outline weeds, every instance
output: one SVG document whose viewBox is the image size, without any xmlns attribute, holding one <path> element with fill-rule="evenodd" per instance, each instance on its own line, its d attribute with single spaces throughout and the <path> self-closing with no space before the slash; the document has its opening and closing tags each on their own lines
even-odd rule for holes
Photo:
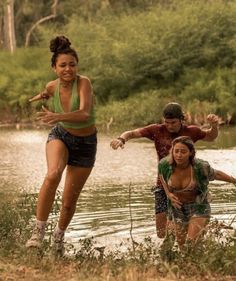
<svg viewBox="0 0 236 281">
<path fill-rule="evenodd" d="M 163 245 L 158 248 L 151 238 L 147 236 L 140 244 L 132 240 L 129 248 L 125 251 L 120 250 L 122 247 L 115 248 L 111 251 L 106 251 L 105 247 L 96 247 L 95 239 L 84 239 L 79 241 L 79 245 L 75 248 L 72 244 L 66 244 L 68 256 L 55 260 L 50 254 L 50 240 L 55 221 L 52 217 L 47 230 L 48 241 L 45 244 L 42 252 L 27 251 L 24 246 L 26 241 L 30 234 L 31 229 L 30 225 L 35 211 L 36 195 L 23 195 L 16 198 L 11 195 L 4 194 L 1 198 L 0 219 L 0 259 L 10 260 L 14 264 L 26 266 L 49 273 L 53 273 L 55 269 L 62 265 L 68 267 L 73 266 L 73 271 L 83 280 L 103 280 L 104 276 L 110 280 L 128 280 L 131 275 L 136 277 L 129 280 L 146 280 L 144 276 L 169 276 L 177 278 L 191 279 L 192 276 L 201 278 L 201 276 L 220 276 L 223 281 L 224 276 L 236 276 L 236 232 L 232 229 L 230 231 L 224 229 L 221 224 L 215 221 L 210 224 L 207 234 L 192 251 L 188 249 L 184 252 L 180 252 L 176 246 L 173 246 L 173 238 L 169 237 Z M 58 214 L 60 206 L 60 194 L 57 194 L 56 204 L 54 206 L 54 215 Z M 95 275 L 97 279 L 93 279 Z"/>
</svg>

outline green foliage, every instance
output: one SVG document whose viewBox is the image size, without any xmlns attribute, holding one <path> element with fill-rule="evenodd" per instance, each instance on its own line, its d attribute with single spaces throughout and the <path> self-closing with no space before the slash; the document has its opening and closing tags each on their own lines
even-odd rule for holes
<svg viewBox="0 0 236 281">
<path fill-rule="evenodd" d="M 66 29 L 68 37 L 75 38 L 75 45 L 79 47 L 81 66 L 81 71 L 91 77 L 99 103 L 98 122 L 104 125 L 112 118 L 120 123 L 126 123 L 133 126 L 147 124 L 150 119 L 155 120 L 157 115 L 142 117 L 149 112 L 153 112 L 153 103 L 151 99 L 146 100 L 150 92 L 155 93 L 156 99 L 164 101 L 175 100 L 183 103 L 186 110 L 195 115 L 199 109 L 205 113 L 210 111 L 221 114 L 224 120 L 234 109 L 234 95 L 235 91 L 234 82 L 236 46 L 235 41 L 236 22 L 235 17 L 236 6 L 234 2 L 227 2 L 218 0 L 213 2 L 209 1 L 170 1 L 168 5 L 158 4 L 143 12 L 137 12 L 133 15 L 122 14 L 118 17 L 108 15 L 101 19 L 92 21 L 89 25 L 85 22 L 79 19 L 76 12 L 69 22 Z M 133 110 L 138 104 L 139 110 Z M 143 119 L 147 122 L 138 122 Z M 232 78 L 227 81 L 227 76 Z M 115 102 L 120 99 L 123 102 Z"/>
<path fill-rule="evenodd" d="M 53 2 L 53 1 L 44 0 L 40 1 L 36 0 L 15 0 L 14 2 L 15 18 L 14 17 L 15 23 L 15 30 L 16 36 L 17 46 L 21 47 L 25 45 L 26 34 L 35 23 L 41 19 L 51 14 L 51 6 Z M 33 35 L 31 39 L 31 45 L 37 45 L 40 40 L 40 34 L 36 31 Z M 57 23 L 56 19 L 54 23 Z M 50 24 L 50 21 L 47 23 Z"/>
<path fill-rule="evenodd" d="M 33 227 L 34 221 L 31 220 L 35 217 L 35 212 L 37 196 L 36 194 L 21 194 L 17 195 L 9 194 L 2 193 L 0 198 L 0 226 L 1 224 L 0 233 L 0 250 L 1 256 L 11 256 L 12 253 L 22 254 L 22 250 L 25 251 L 25 242 L 29 237 L 31 233 Z M 57 216 L 59 212 L 61 204 L 61 193 L 57 191 L 55 200 L 53 206 L 52 211 L 52 215 Z M 55 227 L 56 223 L 54 218 L 50 218 L 47 225 L 47 233 L 50 242 L 53 231 Z M 45 243 L 45 250 L 49 249 L 48 248 L 48 243 Z"/>
<path fill-rule="evenodd" d="M 0 211 L 0 226 L 1 224 L 0 233 L 0 250 L 2 255 L 9 255 L 13 251 L 15 247 L 17 247 L 23 243 L 24 243 L 24 238 L 27 234 L 27 230 L 29 231 L 27 227 L 28 223 L 31 218 L 35 204 L 35 197 L 26 195 L 19 198 L 17 198 L 11 194 L 5 195 L 7 194 L 1 194 L 1 198 L 0 203 L 1 206 Z"/>
<path fill-rule="evenodd" d="M 72 245 L 65 245 L 70 255 L 61 259 L 64 261 L 73 265 L 77 268 L 76 273 L 86 276 L 85 280 L 91 280 L 92 276 L 100 277 L 103 281 L 102 276 L 109 274 L 115 277 L 120 276 L 128 270 L 133 270 L 139 275 L 151 273 L 156 275 L 169 276 L 186 280 L 193 280 L 190 278 L 194 275 L 197 280 L 203 276 L 217 276 L 216 280 L 223 280 L 227 277 L 236 275 L 236 268 L 235 264 L 236 254 L 236 233 L 234 229 L 227 233 L 221 224 L 216 221 L 212 221 L 208 228 L 207 235 L 199 241 L 196 246 L 190 243 L 186 244 L 184 250 L 180 252 L 176 246 L 173 246 L 173 236 L 161 247 L 157 247 L 156 243 L 149 237 L 138 243 L 132 239 L 123 242 L 118 246 L 109 251 L 104 247 L 97 247 L 94 239 L 81 239 L 76 248 Z M 10 258 L 12 263 L 22 266 L 28 265 L 28 266 L 39 269 L 44 272 L 52 271 L 54 266 L 61 260 L 56 262 L 51 255 L 49 244 L 45 245 L 44 253 L 26 251 L 24 245 L 30 233 L 30 223 L 35 211 L 36 196 L 30 195 L 24 195 L 17 197 L 10 194 L 1 194 L 0 225 L 0 258 Z M 53 209 L 57 216 L 61 201 L 61 194 L 57 193 L 56 202 Z M 47 230 L 49 241 L 55 224 L 54 218 L 52 219 Z M 121 279 L 124 280 L 134 280 L 132 279 Z"/>
<path fill-rule="evenodd" d="M 216 68 L 210 72 L 205 69 L 195 70 L 194 69 L 186 71 L 183 75 L 181 79 L 185 85 L 183 90 L 180 94 L 179 97 L 183 103 L 187 105 L 186 110 L 194 114 L 202 114 L 205 112 L 214 112 L 226 119 L 228 114 L 233 114 L 236 105 L 235 98 L 236 93 L 235 72 L 235 68 Z"/>
<path fill-rule="evenodd" d="M 99 126 L 106 130 L 114 128 L 122 128 L 126 127 L 127 129 L 131 127 L 143 126 L 148 124 L 155 123 L 161 121 L 162 115 L 162 109 L 167 102 L 168 102 L 168 98 L 164 95 L 165 91 L 157 91 L 153 90 L 153 91 L 142 92 L 138 94 L 131 96 L 125 100 L 121 101 L 111 101 L 106 105 L 102 107 L 98 106 L 97 117 L 97 122 Z"/>
<path fill-rule="evenodd" d="M 46 52 L 42 49 L 35 49 L 31 48 L 30 50 L 19 49 L 13 56 L 8 54 L 4 52 L 0 53 L 0 57 L 2 64 L 0 77 L 1 77 L 0 89 L 1 107 L 6 110 L 10 111 L 17 116 L 20 120 L 31 112 L 31 108 L 34 108 L 35 105 L 31 105 L 28 103 L 28 99 L 43 89 L 48 81 L 48 77 L 50 77 L 51 73 L 49 70 L 48 55 L 44 55 Z"/>
<path fill-rule="evenodd" d="M 220 114 L 223 120 L 234 118 L 235 100 L 235 90 L 236 26 L 236 5 L 235 1 L 218 0 L 214 1 L 189 1 L 185 0 L 155 1 L 138 0 L 134 1 L 108 1 L 94 0 L 89 3 L 81 0 L 79 8 L 73 1 L 61 1 L 59 7 L 59 14 L 64 10 L 63 21 L 60 17 L 54 22 L 47 22 L 37 28 L 38 48 L 18 49 L 14 56 L 0 51 L 1 66 L 0 75 L 0 105 L 2 109 L 10 111 L 20 119 L 30 114 L 36 105 L 29 105 L 26 100 L 40 90 L 54 76 L 50 69 L 50 53 L 48 48 L 49 40 L 59 32 L 69 37 L 80 56 L 80 72 L 90 77 L 98 102 L 98 123 L 105 126 L 112 116 L 115 123 L 125 123 L 129 126 L 140 126 L 154 121 L 160 118 L 160 113 L 163 105 L 166 101 L 173 100 L 183 103 L 185 109 L 193 115 L 200 114 L 204 115 L 210 111 Z M 30 16 L 33 20 L 32 12 L 33 2 L 28 7 L 25 0 L 20 12 Z M 48 10 L 48 3 L 44 8 L 41 4 L 37 17 Z M 158 103 L 159 107 L 157 111 L 153 106 Z"/>
</svg>

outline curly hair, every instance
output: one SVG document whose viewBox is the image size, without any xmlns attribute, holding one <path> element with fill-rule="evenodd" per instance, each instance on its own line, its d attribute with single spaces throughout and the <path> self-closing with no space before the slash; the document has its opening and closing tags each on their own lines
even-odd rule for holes
<svg viewBox="0 0 236 281">
<path fill-rule="evenodd" d="M 74 49 L 70 47 L 71 43 L 69 40 L 69 39 L 62 35 L 63 36 L 58 36 L 51 40 L 50 43 L 50 47 L 49 45 L 50 50 L 53 54 L 51 60 L 51 65 L 53 68 L 56 64 L 57 59 L 58 55 L 63 54 L 69 54 L 73 56 L 76 60 L 78 64 L 79 60 L 77 53 Z"/>
</svg>

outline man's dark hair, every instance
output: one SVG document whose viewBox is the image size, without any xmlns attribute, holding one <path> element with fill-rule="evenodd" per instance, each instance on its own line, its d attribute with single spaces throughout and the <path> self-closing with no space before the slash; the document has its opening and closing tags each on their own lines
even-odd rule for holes
<svg viewBox="0 0 236 281">
<path fill-rule="evenodd" d="M 184 118 L 184 114 L 182 110 L 182 108 L 180 104 L 173 102 L 166 104 L 163 111 L 163 117 L 166 119 L 172 119 L 177 118 L 183 120 Z"/>
</svg>

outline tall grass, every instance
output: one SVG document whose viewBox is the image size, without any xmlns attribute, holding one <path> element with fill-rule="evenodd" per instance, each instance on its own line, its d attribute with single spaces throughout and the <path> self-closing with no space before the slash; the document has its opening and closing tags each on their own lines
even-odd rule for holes
<svg viewBox="0 0 236 281">
<path fill-rule="evenodd" d="M 24 245 L 30 233 L 32 226 L 31 221 L 34 216 L 35 201 L 36 196 L 23 195 L 16 198 L 11 195 L 2 194 L 1 198 L 0 219 L 0 259 L 1 263 L 30 268 L 33 270 L 38 270 L 42 276 L 47 275 L 49 279 L 55 277 L 62 268 L 67 268 L 68 272 L 80 280 L 125 280 L 129 281 L 138 280 L 153 280 L 149 278 L 171 277 L 178 279 L 190 280 L 194 276 L 196 281 L 205 276 L 215 276 L 223 280 L 227 276 L 236 276 L 236 232 L 232 230 L 226 237 L 221 225 L 216 222 L 211 224 L 208 230 L 208 234 L 194 250 L 187 248 L 185 252 L 179 252 L 177 247 L 167 243 L 164 247 L 157 248 L 156 244 L 150 237 L 146 237 L 140 244 L 132 240 L 132 245 L 126 244 L 127 251 L 121 251 L 121 247 L 117 247 L 112 250 L 108 251 L 104 247 L 97 248 L 94 239 L 81 239 L 77 248 L 72 245 L 66 244 L 67 252 L 67 256 L 57 259 L 50 254 L 50 239 L 53 226 L 56 222 L 51 221 L 47 233 L 48 239 L 43 252 L 32 251 L 26 250 Z M 54 213 L 57 214 L 60 206 L 60 195 L 59 193 L 54 208 Z M 3 265 L 2 272 L 7 271 Z"/>
</svg>

